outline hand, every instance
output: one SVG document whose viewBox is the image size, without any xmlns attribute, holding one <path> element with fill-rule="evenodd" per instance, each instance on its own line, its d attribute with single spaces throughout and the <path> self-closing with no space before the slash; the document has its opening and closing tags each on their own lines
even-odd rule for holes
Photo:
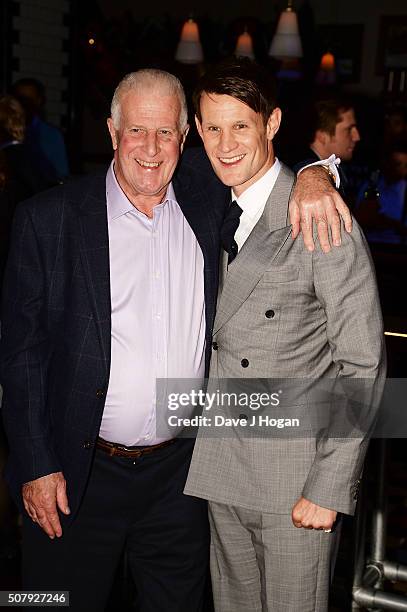
<svg viewBox="0 0 407 612">
<path fill-rule="evenodd" d="M 322 507 L 302 497 L 294 505 L 292 512 L 292 521 L 295 527 L 300 528 L 331 530 L 336 519 L 337 515 L 336 511 Z"/>
<path fill-rule="evenodd" d="M 352 227 L 352 221 L 350 212 L 347 206 L 332 184 L 326 170 L 320 167 L 310 167 L 302 171 L 298 177 L 289 206 L 290 221 L 293 227 L 292 236 L 295 240 L 301 229 L 303 236 L 304 244 L 308 250 L 313 251 L 315 247 L 313 239 L 313 218 L 316 222 L 318 236 L 321 247 L 324 252 L 330 252 L 330 245 L 328 227 L 330 228 L 333 244 L 339 247 L 341 243 L 341 237 L 339 212 L 343 219 L 346 231 L 351 233 Z"/>
<path fill-rule="evenodd" d="M 62 472 L 56 472 L 23 484 L 22 489 L 22 494 L 24 506 L 28 514 L 33 521 L 38 523 L 48 536 L 52 539 L 62 536 L 62 530 L 57 510 L 58 507 L 65 515 L 70 514 L 66 492 L 66 482 Z"/>
</svg>

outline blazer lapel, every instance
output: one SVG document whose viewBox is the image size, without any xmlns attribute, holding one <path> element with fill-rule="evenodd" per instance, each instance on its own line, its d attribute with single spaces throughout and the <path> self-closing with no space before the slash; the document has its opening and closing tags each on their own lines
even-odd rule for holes
<svg viewBox="0 0 407 612">
<path fill-rule="evenodd" d="M 111 320 L 110 272 L 109 251 L 105 177 L 99 176 L 94 190 L 85 194 L 79 218 L 81 245 L 81 259 L 86 279 L 91 306 L 94 312 L 96 325 L 98 330 L 103 361 L 108 372 L 110 368 Z"/>
<path fill-rule="evenodd" d="M 274 259 L 290 235 L 292 226 L 287 226 L 288 204 L 290 196 L 294 183 L 294 174 L 288 169 L 283 164 L 274 187 L 270 194 L 261 217 L 235 259 L 229 267 L 224 277 L 222 291 L 219 300 L 214 326 L 214 334 L 233 316 L 249 296 L 267 268 L 271 265 Z"/>
<path fill-rule="evenodd" d="M 215 214 L 216 207 L 221 210 L 223 215 L 224 205 L 221 192 L 212 193 L 210 189 L 196 189 L 193 180 L 187 181 L 185 175 L 182 181 L 174 180 L 173 184 L 179 206 L 192 229 L 202 250 L 204 261 L 204 280 L 205 300 L 206 330 L 208 339 L 212 334 L 212 330 L 215 313 L 215 309 L 218 285 L 219 259 L 220 246 L 219 237 L 219 229 L 220 221 Z M 226 189 L 224 195 L 225 200 L 230 197 Z"/>
</svg>

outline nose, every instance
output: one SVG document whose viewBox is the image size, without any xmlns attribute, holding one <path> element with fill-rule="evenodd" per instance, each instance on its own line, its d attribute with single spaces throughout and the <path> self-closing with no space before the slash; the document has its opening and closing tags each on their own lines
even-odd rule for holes
<svg viewBox="0 0 407 612">
<path fill-rule="evenodd" d="M 360 134 L 358 129 L 355 125 L 352 129 L 352 139 L 355 143 L 356 142 L 360 141 Z"/>
<path fill-rule="evenodd" d="M 230 152 L 232 150 L 237 146 L 237 143 L 233 133 L 229 130 L 223 130 L 220 137 L 219 146 L 220 151 L 224 153 Z"/>
<path fill-rule="evenodd" d="M 153 157 L 157 154 L 159 149 L 157 132 L 153 131 L 149 131 L 147 135 L 145 142 L 145 148 L 147 153 L 149 157 Z"/>
</svg>

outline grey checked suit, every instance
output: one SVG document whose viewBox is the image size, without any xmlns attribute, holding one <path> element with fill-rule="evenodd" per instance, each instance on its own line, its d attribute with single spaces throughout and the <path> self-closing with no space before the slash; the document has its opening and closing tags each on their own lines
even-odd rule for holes
<svg viewBox="0 0 407 612">
<path fill-rule="evenodd" d="M 232 264 L 227 269 L 225 256 L 221 265 L 219 297 L 214 327 L 209 389 L 214 388 L 217 378 L 267 378 L 316 380 L 367 379 L 374 410 L 385 375 L 384 342 L 382 320 L 373 267 L 366 242 L 356 222 L 351 234 L 342 231 L 342 246 L 324 255 L 318 247 L 312 253 L 306 250 L 301 239 L 293 241 L 288 220 L 288 203 L 294 180 L 292 172 L 283 166 L 261 217 Z M 201 430 L 198 436 L 185 490 L 187 494 L 205 498 L 218 505 L 227 505 L 241 514 L 245 509 L 260 517 L 262 513 L 289 515 L 300 495 L 322 506 L 353 515 L 367 442 L 364 435 L 334 439 L 325 433 L 315 437 L 284 438 L 248 436 L 236 430 L 236 435 L 212 436 Z M 317 605 L 314 592 L 308 604 L 305 598 L 301 610 L 325 610 L 326 592 Z M 220 603 L 214 588 L 218 611 L 243 610 L 235 604 Z M 296 610 L 289 603 L 282 598 L 281 609 Z M 293 528 L 294 538 L 306 530 Z M 314 532 L 314 536 L 320 538 L 320 532 Z"/>
</svg>

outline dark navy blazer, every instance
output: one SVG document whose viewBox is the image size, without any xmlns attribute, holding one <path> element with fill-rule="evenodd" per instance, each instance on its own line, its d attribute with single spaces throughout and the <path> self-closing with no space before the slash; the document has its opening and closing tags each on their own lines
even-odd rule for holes
<svg viewBox="0 0 407 612">
<path fill-rule="evenodd" d="M 0 372 L 4 391 L 3 416 L 10 447 L 6 476 L 17 502 L 21 506 L 21 487 L 23 483 L 60 470 L 64 473 L 71 510 L 70 521 L 79 505 L 90 470 L 102 416 L 109 379 L 111 346 L 111 313 L 108 234 L 105 177 L 105 172 L 50 190 L 22 203 L 16 213 L 3 293 L 2 330 Z M 192 149 L 185 153 L 173 179 L 173 185 L 178 202 L 203 251 L 206 318 L 206 365 L 208 369 L 218 284 L 219 230 L 230 193 L 215 176 L 203 151 Z"/>
</svg>

